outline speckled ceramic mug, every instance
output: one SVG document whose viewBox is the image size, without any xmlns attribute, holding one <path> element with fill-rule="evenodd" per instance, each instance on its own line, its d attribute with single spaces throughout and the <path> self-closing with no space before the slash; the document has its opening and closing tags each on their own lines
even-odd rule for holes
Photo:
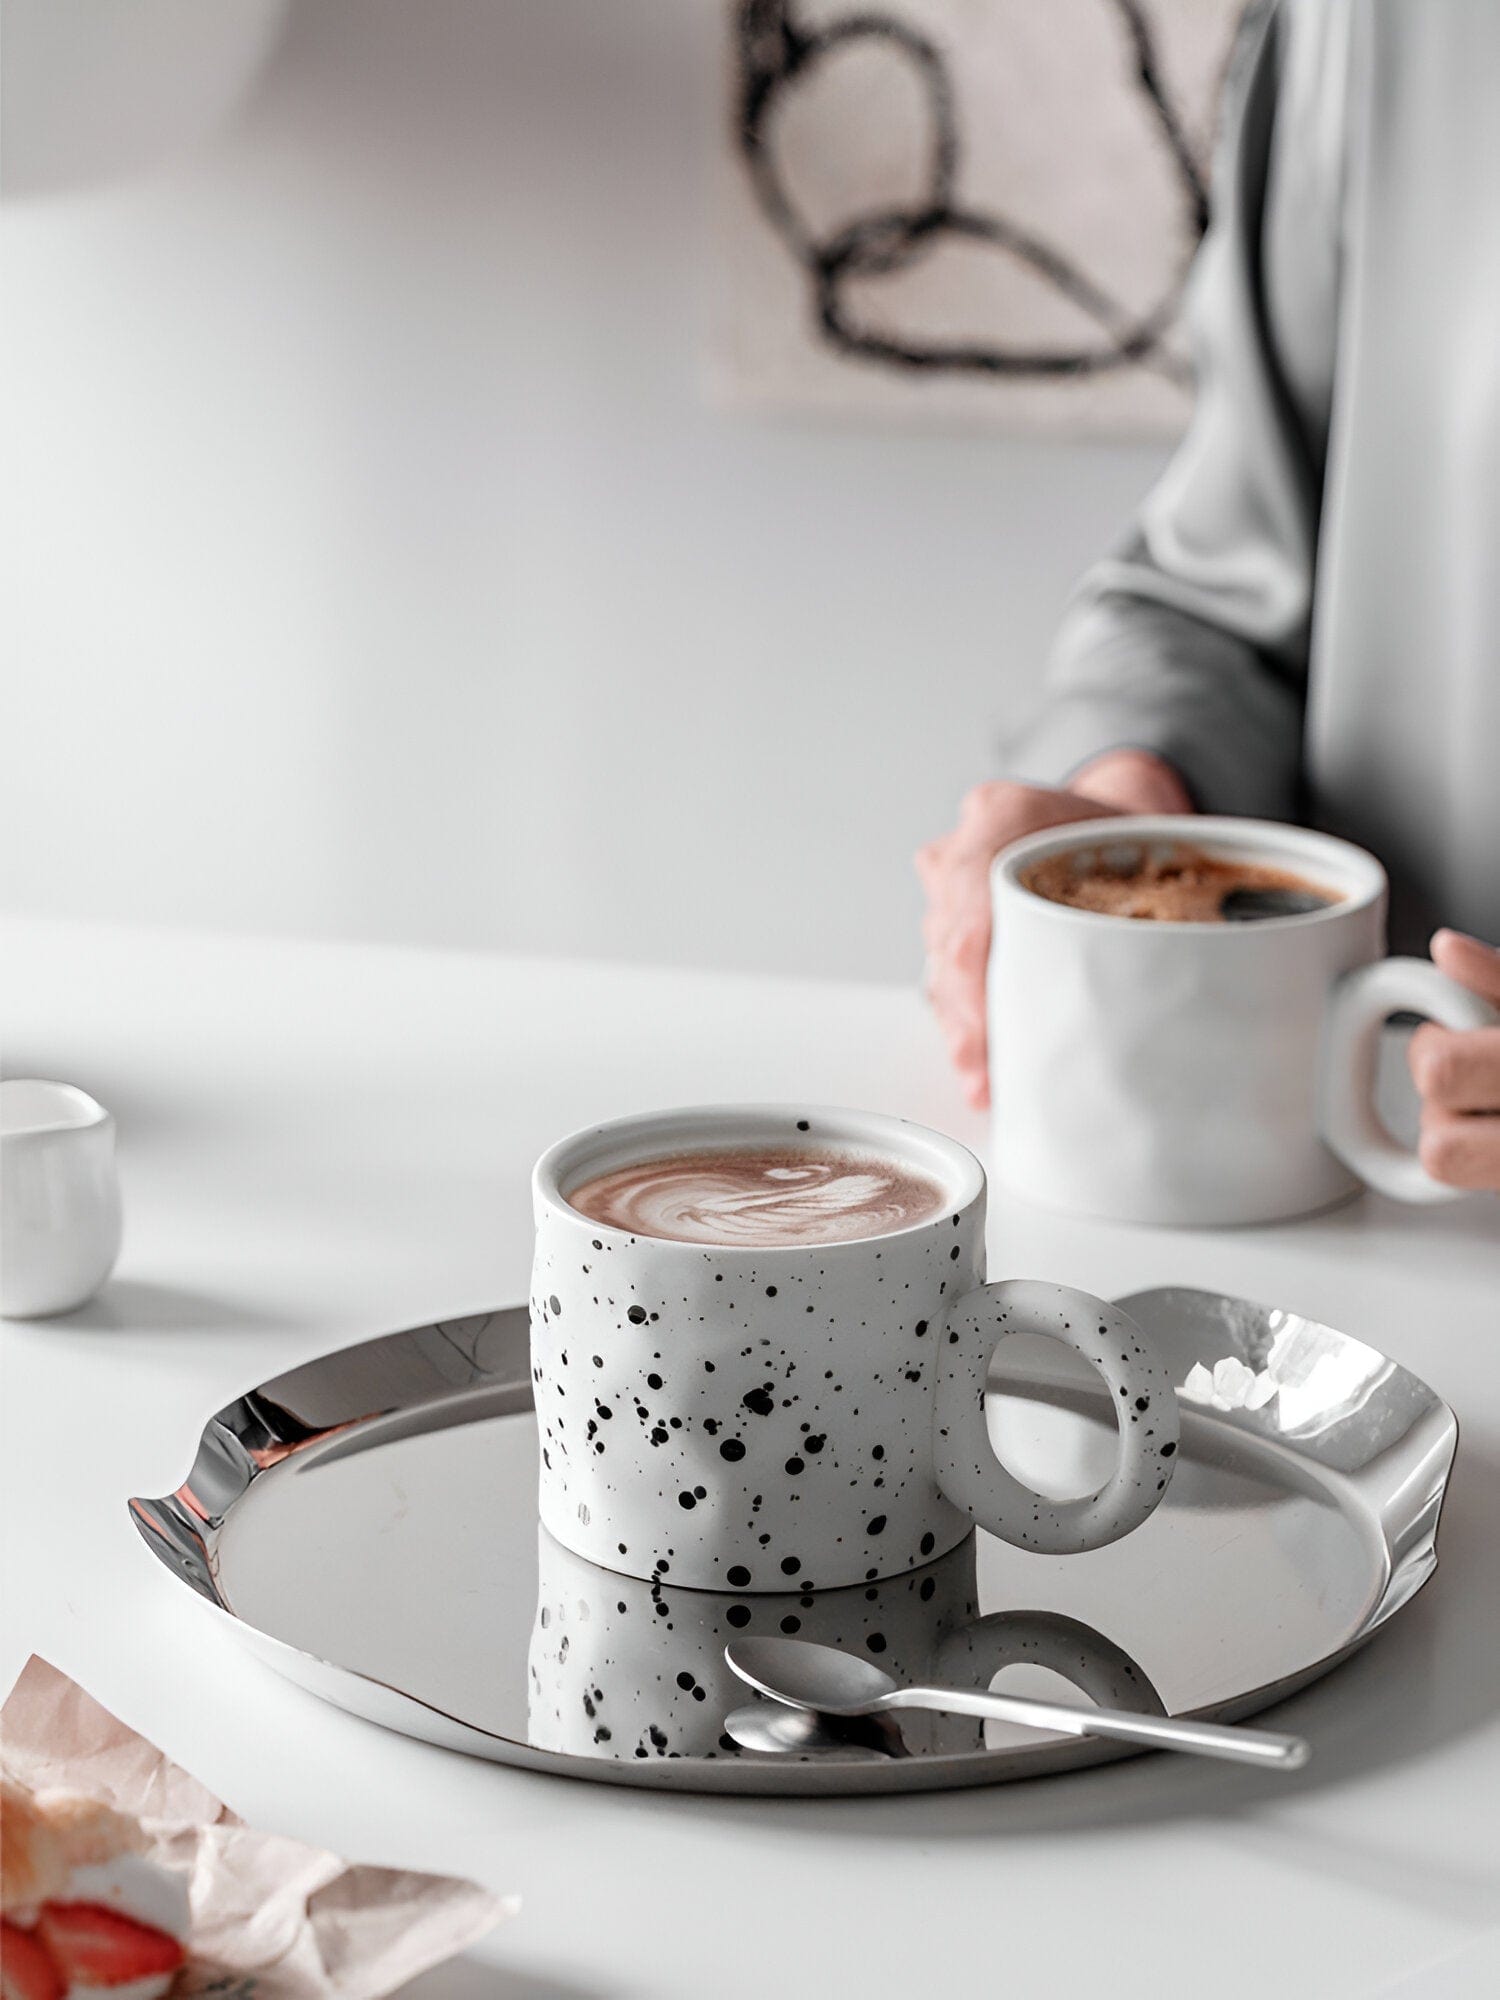
<svg viewBox="0 0 1500 2000">
<path fill-rule="evenodd" d="M 602 1567 L 691 1588 L 745 1593 L 829 1588 L 899 1575 L 956 1546 L 975 1523 L 1017 1546 L 1053 1555 L 1096 1548 L 1127 1534 L 1155 1509 L 1170 1478 L 1179 1430 L 1174 1386 L 1129 1315 L 1081 1291 L 1030 1281 L 984 1282 L 985 1177 L 977 1158 L 949 1138 L 895 1117 L 803 1106 L 726 1106 L 666 1112 L 585 1129 L 550 1148 L 534 1170 L 536 1245 L 531 1300 L 533 1381 L 541 1435 L 540 1519 L 555 1540 Z M 846 1242 L 735 1248 L 626 1234 L 571 1208 L 567 1194 L 592 1176 L 667 1154 L 797 1144 L 891 1157 L 937 1180 L 948 1203 L 938 1215 L 890 1233 Z M 1048 1500 L 1017 1481 L 993 1454 L 983 1398 L 995 1346 L 1017 1333 L 1047 1334 L 1082 1353 L 1109 1383 L 1119 1416 L 1117 1469 L 1099 1492 L 1071 1501 Z"/>
</svg>

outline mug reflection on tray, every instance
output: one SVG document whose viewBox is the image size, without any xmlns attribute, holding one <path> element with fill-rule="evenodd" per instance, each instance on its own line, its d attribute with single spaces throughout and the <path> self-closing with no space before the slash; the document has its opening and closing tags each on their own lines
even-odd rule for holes
<svg viewBox="0 0 1500 2000">
<path fill-rule="evenodd" d="M 538 1602 L 529 1655 L 529 1739 L 533 1745 L 575 1755 L 616 1758 L 741 1756 L 742 1752 L 724 1733 L 724 1716 L 751 1697 L 724 1660 L 724 1646 L 735 1637 L 790 1635 L 859 1653 L 900 1678 L 916 1678 L 928 1669 L 935 1643 L 959 1631 L 978 1612 L 974 1536 L 922 1569 L 867 1585 L 815 1593 L 733 1594 L 669 1587 L 603 1570 L 560 1546 L 543 1528 L 538 1535 Z"/>
<path fill-rule="evenodd" d="M 1161 1717 L 1168 1712 L 1150 1676 L 1129 1653 L 1089 1625 L 1059 1613 L 1031 1610 L 995 1612 L 965 1624 L 938 1642 L 926 1677 L 942 1685 L 986 1690 L 1003 1669 L 1018 1665 L 1043 1668 L 1063 1678 L 1087 1698 L 1087 1705 Z M 1018 1726 L 953 1717 L 936 1720 L 963 1725 L 961 1741 L 943 1740 L 942 1750 L 971 1751 L 985 1748 L 991 1731 L 1036 1737 Z"/>
<path fill-rule="evenodd" d="M 574 1756 L 622 1759 L 746 1756 L 724 1732 L 724 1717 L 752 1697 L 724 1660 L 724 1647 L 735 1636 L 794 1636 L 868 1657 L 900 1682 L 931 1681 L 985 1689 L 1002 1669 L 1022 1663 L 1047 1668 L 1068 1680 L 1096 1705 L 1162 1715 L 1165 1707 L 1147 1675 L 1125 1651 L 1085 1624 L 1058 1614 L 1023 1610 L 978 1615 L 975 1536 L 920 1570 L 861 1587 L 797 1594 L 720 1594 L 646 1582 L 597 1568 L 539 1531 L 539 1588 L 528 1663 L 529 1742 Z M 913 1755 L 960 1755 L 984 1749 L 986 1724 L 974 1718 L 913 1711 L 895 1717 L 906 1752 Z"/>
</svg>

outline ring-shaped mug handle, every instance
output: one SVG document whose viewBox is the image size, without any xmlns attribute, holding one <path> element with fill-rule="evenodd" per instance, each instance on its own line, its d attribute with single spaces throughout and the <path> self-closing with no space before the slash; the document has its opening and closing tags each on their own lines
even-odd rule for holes
<svg viewBox="0 0 1500 2000">
<path fill-rule="evenodd" d="M 1466 1190 L 1434 1180 L 1417 1156 L 1387 1132 L 1376 1105 L 1376 1080 L 1380 1044 L 1388 1018 L 1396 1011 L 1413 1011 L 1449 1028 L 1461 1031 L 1500 1026 L 1500 1011 L 1438 970 L 1430 961 L 1401 957 L 1381 960 L 1344 975 L 1332 993 L 1325 1018 L 1318 1083 L 1318 1124 L 1327 1145 L 1365 1184 L 1394 1199 L 1423 1205 L 1460 1200 Z"/>
<path fill-rule="evenodd" d="M 1006 1280 L 984 1285 L 954 1301 L 943 1322 L 934 1408 L 934 1459 L 938 1485 L 946 1496 L 980 1526 L 1014 1546 L 1045 1554 L 1077 1553 L 1106 1546 L 1141 1526 L 1160 1503 L 1175 1468 L 1180 1421 L 1174 1385 L 1136 1322 L 1120 1308 L 1081 1291 L 1040 1281 Z M 985 1417 L 985 1389 L 992 1357 L 1000 1340 L 1021 1333 L 1044 1335 L 1072 1348 L 1096 1368 L 1111 1390 L 1117 1419 L 1119 1456 L 1114 1474 L 1098 1492 L 1063 1502 L 1040 1495 L 1015 1478 L 994 1453 Z"/>
</svg>

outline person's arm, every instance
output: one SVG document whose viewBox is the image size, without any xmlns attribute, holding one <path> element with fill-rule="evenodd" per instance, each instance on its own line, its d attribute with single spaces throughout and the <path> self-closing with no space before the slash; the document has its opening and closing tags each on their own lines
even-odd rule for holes
<svg viewBox="0 0 1500 2000">
<path fill-rule="evenodd" d="M 1043 709 L 1005 750 L 1004 768 L 1032 784 L 1066 786 L 1101 753 L 1126 747 L 1151 754 L 1177 771 L 1200 810 L 1289 818 L 1295 809 L 1322 454 L 1321 422 L 1298 410 L 1275 348 L 1265 266 L 1267 201 L 1287 165 L 1274 144 L 1285 24 L 1274 9 L 1252 22 L 1238 53 L 1216 171 L 1213 219 L 1190 278 L 1184 315 L 1196 366 L 1196 401 L 1189 432 L 1121 549 L 1086 575 L 1060 631 Z M 1315 319 L 1331 298 L 1294 301 Z M 1332 340 L 1332 324 L 1316 326 L 1314 341 Z M 1289 185 L 1279 199 L 1299 198 Z"/>
<path fill-rule="evenodd" d="M 926 987 L 971 1104 L 988 1101 L 985 984 L 990 935 L 989 866 L 996 852 L 1032 830 L 1112 812 L 1208 811 L 1286 817 L 1295 807 L 1325 411 L 1297 411 L 1271 336 L 1263 253 L 1267 204 L 1279 174 L 1299 178 L 1275 152 L 1277 95 L 1286 58 L 1281 15 L 1267 8 L 1245 29 L 1228 88 L 1211 226 L 1195 265 L 1185 306 L 1199 384 L 1190 432 L 1122 549 L 1085 578 L 1060 633 L 1045 707 L 1004 759 L 1012 778 L 979 785 L 965 797 L 955 829 L 920 849 L 916 864 L 925 894 Z M 1324 250 L 1320 216 L 1305 235 L 1326 282 L 1315 298 L 1300 297 L 1315 375 L 1331 376 L 1333 244 Z M 1328 67 L 1316 31 L 1305 30 L 1292 58 L 1301 78 L 1316 80 Z"/>
</svg>

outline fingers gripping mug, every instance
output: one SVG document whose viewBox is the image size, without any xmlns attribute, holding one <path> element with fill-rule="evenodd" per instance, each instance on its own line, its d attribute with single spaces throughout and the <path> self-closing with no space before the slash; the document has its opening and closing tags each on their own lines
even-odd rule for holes
<svg viewBox="0 0 1500 2000">
<path fill-rule="evenodd" d="M 1170 1478 L 1178 1433 L 1174 1386 L 1129 1315 L 1080 1291 L 1028 1281 L 984 1282 L 985 1179 L 977 1159 L 952 1140 L 903 1120 L 845 1111 L 773 1106 L 701 1108 L 619 1121 L 563 1139 L 534 1170 L 536 1245 L 532 1292 L 532 1371 L 541 1435 L 540 1520 L 558 1542 L 602 1567 L 698 1589 L 749 1592 L 826 1588 L 898 1575 L 956 1546 L 974 1521 L 1017 1546 L 1055 1554 L 1097 1548 L 1131 1531 L 1155 1509 Z M 678 1240 L 593 1220 L 569 1200 L 586 1185 L 653 1162 L 781 1148 L 789 1159 L 840 1163 L 840 1187 L 894 1177 L 932 1192 L 918 1219 L 841 1241 L 837 1217 L 822 1240 L 757 1241 L 754 1212 L 735 1241 Z M 1082 1353 L 1108 1381 L 1120 1421 L 1116 1472 L 1098 1494 L 1059 1503 L 1032 1492 L 1008 1473 L 990 1446 L 983 1397 L 990 1359 L 999 1340 L 1020 1332 L 1047 1334 Z"/>
<path fill-rule="evenodd" d="M 1008 848 L 994 864 L 989 1010 L 993 1172 L 1020 1195 L 1050 1207 L 1125 1221 L 1193 1225 L 1264 1222 L 1317 1210 L 1355 1193 L 1362 1183 L 1403 1201 L 1432 1202 L 1456 1197 L 1387 1132 L 1374 1105 L 1376 1059 L 1382 1028 L 1392 1011 L 1412 1010 L 1458 1030 L 1495 1024 L 1495 1010 L 1420 959 L 1384 959 L 1387 878 L 1373 856 L 1343 840 L 1267 821 L 1165 816 L 1088 822 L 1035 835 Z M 1027 886 L 1040 864 L 1063 862 L 1078 872 L 1136 870 L 1144 859 L 1186 847 L 1232 867 L 1268 868 L 1295 876 L 1331 899 L 1308 913 L 1248 923 L 1153 921 L 1050 901 Z"/>
</svg>

